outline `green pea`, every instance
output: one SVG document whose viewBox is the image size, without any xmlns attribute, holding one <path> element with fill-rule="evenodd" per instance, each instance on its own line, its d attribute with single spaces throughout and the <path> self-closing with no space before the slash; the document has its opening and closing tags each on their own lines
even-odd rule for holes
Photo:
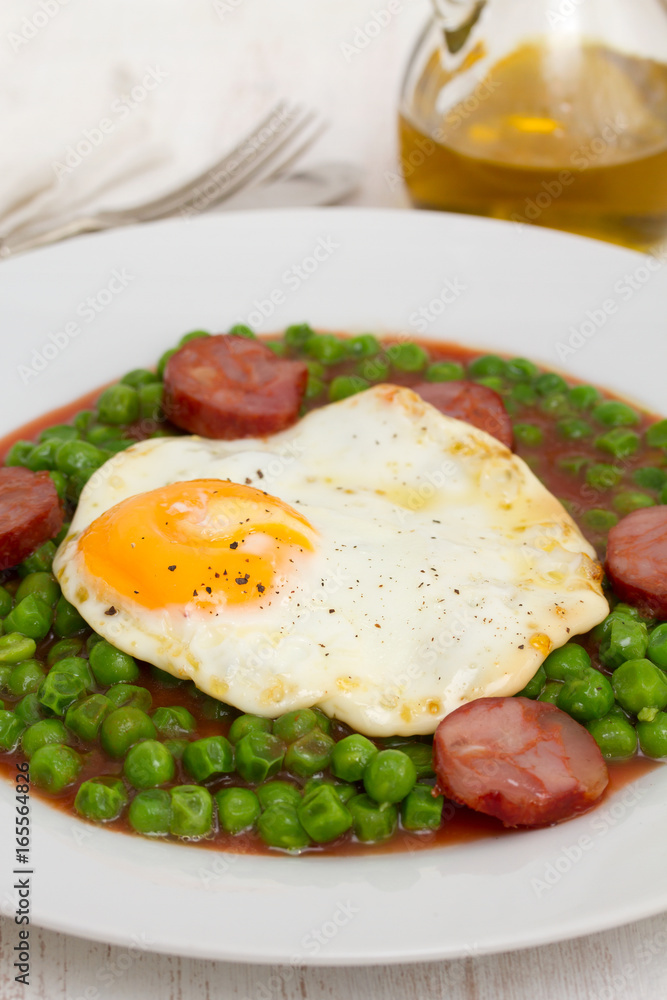
<svg viewBox="0 0 667 1000">
<path fill-rule="evenodd" d="M 582 647 L 572 641 L 554 650 L 548 655 L 543 664 L 544 671 L 548 680 L 567 681 L 583 677 L 586 671 L 591 668 L 591 658 Z"/>
<path fill-rule="evenodd" d="M 16 664 L 23 660 L 32 658 L 36 651 L 36 644 L 34 639 L 26 637 L 16 632 L 0 636 L 0 664 Z"/>
<path fill-rule="evenodd" d="M 61 638 L 70 638 L 80 634 L 88 629 L 88 625 L 79 613 L 77 609 L 67 601 L 63 595 L 57 600 L 53 629 L 56 635 Z"/>
<path fill-rule="evenodd" d="M 663 669 L 667 669 L 667 622 L 657 626 L 650 634 L 648 646 L 646 652 L 646 657 L 659 667 Z"/>
<path fill-rule="evenodd" d="M 106 753 L 116 758 L 125 756 L 130 747 L 144 739 L 154 739 L 156 735 L 156 730 L 150 718 L 140 709 L 130 706 L 125 706 L 111 711 L 102 722 L 100 733 L 101 744 Z"/>
<path fill-rule="evenodd" d="M 288 743 L 293 742 L 317 727 L 319 720 L 312 709 L 299 709 L 284 714 L 273 722 L 273 733 L 280 739 Z"/>
<path fill-rule="evenodd" d="M 403 744 L 400 748 L 401 752 L 410 758 L 415 768 L 417 779 L 428 778 L 433 777 L 435 773 L 433 767 L 433 748 L 431 743 L 425 743 L 414 741 Z"/>
<path fill-rule="evenodd" d="M 95 418 L 95 413 L 91 410 L 82 410 L 73 417 L 73 426 L 80 436 L 81 435 L 85 434 Z"/>
<path fill-rule="evenodd" d="M 404 829 L 415 831 L 435 831 L 441 826 L 444 799 L 442 795 L 434 796 L 432 787 L 418 783 L 408 794 L 402 802 L 400 808 L 401 819 Z"/>
<path fill-rule="evenodd" d="M 229 730 L 228 737 L 231 743 L 235 744 L 246 735 L 251 732 L 260 732 L 271 733 L 273 725 L 272 720 L 266 718 L 248 714 L 244 714 L 239 716 L 233 721 Z"/>
<path fill-rule="evenodd" d="M 586 723 L 586 727 L 597 743 L 604 758 L 609 761 L 626 759 L 635 755 L 637 748 L 637 732 L 630 722 L 625 717 L 621 718 L 614 714 L 608 714 L 600 718 L 591 720 Z"/>
<path fill-rule="evenodd" d="M 18 604 L 25 598 L 33 594 L 39 597 L 50 606 L 54 606 L 60 594 L 60 588 L 52 574 L 44 572 L 37 572 L 28 575 L 22 580 L 16 592 L 16 600 Z"/>
<path fill-rule="evenodd" d="M 16 567 L 19 576 L 23 578 L 32 573 L 37 572 L 50 572 L 56 551 L 56 547 L 53 541 L 47 541 L 37 548 Z"/>
<path fill-rule="evenodd" d="M 261 807 L 257 795 L 250 789 L 233 787 L 222 789 L 216 793 L 215 797 L 220 825 L 225 832 L 234 835 L 253 828 L 261 813 Z"/>
<path fill-rule="evenodd" d="M 515 404 L 518 406 L 526 406 L 531 407 L 535 405 L 537 401 L 537 394 L 529 383 L 519 382 L 512 386 L 506 406 L 510 404 Z"/>
<path fill-rule="evenodd" d="M 182 785 L 171 789 L 171 808 L 170 833 L 180 837 L 197 838 L 210 835 L 213 829 L 213 798 L 208 790 L 198 785 Z"/>
<path fill-rule="evenodd" d="M 17 745 L 25 724 L 20 716 L 9 710 L 0 709 L 0 750 L 5 751 L 13 751 Z"/>
<path fill-rule="evenodd" d="M 426 380 L 432 382 L 436 382 L 460 380 L 465 377 L 465 372 L 463 366 L 457 362 L 439 361 L 429 365 L 424 374 Z"/>
<path fill-rule="evenodd" d="M 68 485 L 67 477 L 57 470 L 50 470 L 49 473 L 57 493 L 59 499 L 64 501 L 66 497 Z M 56 538 L 58 545 L 61 540 L 60 533 Z"/>
<path fill-rule="evenodd" d="M 656 501 L 650 495 L 637 491 L 626 491 L 616 495 L 613 500 L 613 505 L 616 511 L 623 516 L 633 511 L 655 505 Z"/>
<path fill-rule="evenodd" d="M 642 752 L 647 756 L 655 758 L 662 758 L 667 756 L 667 713 L 659 711 L 651 721 L 640 721 L 637 725 L 637 734 Z"/>
<path fill-rule="evenodd" d="M 606 533 L 619 522 L 617 515 L 610 511 L 600 508 L 593 508 L 583 514 L 582 519 L 585 526 L 590 530 L 602 534 Z"/>
<path fill-rule="evenodd" d="M 4 465 L 14 467 L 18 466 L 27 467 L 27 463 L 31 454 L 35 446 L 33 442 L 25 440 L 19 440 L 13 444 L 7 453 Z"/>
<path fill-rule="evenodd" d="M 528 423 L 515 423 L 513 429 L 516 442 L 527 447 L 538 447 L 543 441 L 543 432 L 538 426 Z"/>
<path fill-rule="evenodd" d="M 419 345 L 411 342 L 405 343 L 390 344 L 386 349 L 386 354 L 394 368 L 401 371 L 414 372 L 420 371 L 426 367 L 429 362 L 429 356 L 426 350 Z"/>
<path fill-rule="evenodd" d="M 572 412 L 569 404 L 567 395 L 562 392 L 555 392 L 546 395 L 541 398 L 538 404 L 541 411 L 545 414 L 554 418 L 571 416 Z"/>
<path fill-rule="evenodd" d="M 88 742 L 96 739 L 102 722 L 112 709 L 111 703 L 107 697 L 98 693 L 91 696 L 82 701 L 75 703 L 68 708 L 65 718 L 66 726 L 81 739 Z"/>
<path fill-rule="evenodd" d="M 258 819 L 257 824 L 259 835 L 268 846 L 290 851 L 301 850 L 309 845 L 310 840 L 300 821 L 296 808 L 288 805 L 272 805 L 263 812 Z"/>
<path fill-rule="evenodd" d="M 102 422 L 114 425 L 130 424 L 137 420 L 139 413 L 139 398 L 136 388 L 122 383 L 117 383 L 104 390 L 97 403 L 99 418 Z"/>
<path fill-rule="evenodd" d="M 539 369 L 533 362 L 523 358 L 517 357 L 504 362 L 505 367 L 503 372 L 498 373 L 503 374 L 509 379 L 514 382 L 522 383 L 526 381 L 534 379 L 539 373 Z"/>
<path fill-rule="evenodd" d="M 139 677 L 139 670 L 133 657 L 117 649 L 105 640 L 95 645 L 90 651 L 89 657 L 91 669 L 98 683 L 103 686 L 132 682 Z"/>
<path fill-rule="evenodd" d="M 169 832 L 172 817 L 171 798 L 169 791 L 158 789 L 149 789 L 138 793 L 132 800 L 128 813 L 128 820 L 131 827 L 138 833 L 153 836 L 166 836 Z"/>
<path fill-rule="evenodd" d="M 301 800 L 301 794 L 298 788 L 286 781 L 274 780 L 259 785 L 256 790 L 257 797 L 262 810 L 266 809 L 273 805 L 288 805 L 296 808 L 299 804 Z"/>
<path fill-rule="evenodd" d="M 80 638 L 74 637 L 59 640 L 51 647 L 47 656 L 47 663 L 50 667 L 59 660 L 72 656 L 76 656 L 81 650 L 83 646 L 83 642 Z"/>
<path fill-rule="evenodd" d="M 536 377 L 533 384 L 535 389 L 539 395 L 544 396 L 554 393 L 563 393 L 568 391 L 568 386 L 564 379 L 559 375 L 553 372 L 545 372 Z"/>
<path fill-rule="evenodd" d="M 201 329 L 197 329 L 183 335 L 178 342 L 178 348 L 182 347 L 186 344 L 193 340 L 212 336 L 209 332 Z"/>
<path fill-rule="evenodd" d="M 20 698 L 27 694 L 36 692 L 40 686 L 46 674 L 42 665 L 36 659 L 31 659 L 22 662 L 14 667 L 12 670 L 7 683 L 7 691 L 15 698 Z"/>
<path fill-rule="evenodd" d="M 164 745 L 170 752 L 175 760 L 181 760 L 188 745 L 188 741 L 183 739 L 167 739 L 164 741 Z"/>
<path fill-rule="evenodd" d="M 79 755 L 74 750 L 67 746 L 55 744 L 41 746 L 33 755 L 30 766 L 30 779 L 38 787 L 55 794 L 75 782 L 82 767 L 82 761 Z"/>
<path fill-rule="evenodd" d="M 579 476 L 588 463 L 588 459 L 583 456 L 566 456 L 559 458 L 557 462 L 558 468 L 575 476 Z"/>
<path fill-rule="evenodd" d="M 169 750 L 161 743 L 155 740 L 148 739 L 136 744 L 129 749 L 124 763 L 123 772 L 130 784 L 137 789 L 142 789 L 156 787 L 172 781 L 175 774 L 175 760 Z"/>
<path fill-rule="evenodd" d="M 474 379 L 477 384 L 485 386 L 500 394 L 502 394 L 505 390 L 505 384 L 501 378 L 496 376 L 488 376 L 486 377 L 478 378 Z"/>
<path fill-rule="evenodd" d="M 305 394 L 305 398 L 309 400 L 316 398 L 324 391 L 325 385 L 324 381 L 320 378 L 309 374 L 306 386 Z"/>
<path fill-rule="evenodd" d="M 345 341 L 332 334 L 313 334 L 306 342 L 303 346 L 303 348 L 309 356 L 319 361 L 324 365 L 333 365 L 343 360 L 347 355 L 347 346 Z"/>
<path fill-rule="evenodd" d="M 559 695 L 557 706 L 579 722 L 584 723 L 594 719 L 600 718 L 608 713 L 614 704 L 614 691 L 610 682 L 601 672 L 591 667 L 584 671 L 583 676 L 566 680 Z"/>
<path fill-rule="evenodd" d="M 336 402 L 342 400 L 365 390 L 370 387 L 370 382 L 367 380 L 355 375 L 341 375 L 335 377 L 329 385 L 328 393 L 330 402 Z"/>
<path fill-rule="evenodd" d="M 353 828 L 355 836 L 359 841 L 367 843 L 381 842 L 390 838 L 396 830 L 398 819 L 398 811 L 395 805 L 387 804 L 380 806 L 369 795 L 362 794 L 351 798 L 348 804 L 348 808 L 353 818 Z"/>
<path fill-rule="evenodd" d="M 271 352 L 277 356 L 282 357 L 287 355 L 287 346 L 282 340 L 264 340 L 264 344 Z"/>
<path fill-rule="evenodd" d="M 164 389 L 162 381 L 158 381 L 138 388 L 139 404 L 139 414 L 141 418 L 155 420 L 160 420 L 164 419 L 164 414 L 162 408 Z"/>
<path fill-rule="evenodd" d="M 334 744 L 333 738 L 318 731 L 312 731 L 301 737 L 290 745 L 285 755 L 284 762 L 285 767 L 289 772 L 304 777 L 309 777 L 323 770 L 329 765 Z"/>
<path fill-rule="evenodd" d="M 406 754 L 399 750 L 387 749 L 380 752 L 371 759 L 364 772 L 363 781 L 366 793 L 377 802 L 382 804 L 398 802 L 406 796 L 416 783 L 416 771 L 413 762 Z"/>
<path fill-rule="evenodd" d="M 253 330 L 246 324 L 239 323 L 234 325 L 229 329 L 228 334 L 234 336 L 242 337 L 248 339 L 257 339 L 257 337 Z"/>
<path fill-rule="evenodd" d="M 617 668 L 612 677 L 612 683 L 617 702 L 626 711 L 636 715 L 646 708 L 663 709 L 667 703 L 667 676 L 648 659 L 638 658 L 627 661 Z"/>
<path fill-rule="evenodd" d="M 337 742 L 333 748 L 331 762 L 331 771 L 337 777 L 349 782 L 361 780 L 367 766 L 378 751 L 377 747 L 365 737 L 359 734 L 353 734 Z"/>
<path fill-rule="evenodd" d="M 564 685 L 560 682 L 547 682 L 542 692 L 537 699 L 539 701 L 553 704 L 557 704 L 561 689 Z"/>
<path fill-rule="evenodd" d="M 36 751 L 43 746 L 55 744 L 67 744 L 70 740 L 66 728 L 60 720 L 51 718 L 39 721 L 28 727 L 23 734 L 21 741 L 22 750 L 26 757 L 31 758 Z"/>
<path fill-rule="evenodd" d="M 41 720 L 43 716 L 41 707 L 36 693 L 30 693 L 22 698 L 14 707 L 14 713 L 23 726 L 29 726 Z"/>
<path fill-rule="evenodd" d="M 639 416 L 637 412 L 625 403 L 613 400 L 606 400 L 597 404 L 592 413 L 593 418 L 602 424 L 608 427 L 618 427 L 633 426 L 639 423 Z"/>
<path fill-rule="evenodd" d="M 618 458 L 628 457 L 636 452 L 640 443 L 639 435 L 635 432 L 621 428 L 616 428 L 595 439 L 595 444 L 598 449 L 605 451 Z"/>
<path fill-rule="evenodd" d="M 646 466 L 635 470 L 632 474 L 633 481 L 639 486 L 645 489 L 660 491 L 667 482 L 667 471 L 657 467 Z"/>
<path fill-rule="evenodd" d="M 102 465 L 106 459 L 105 453 L 90 442 L 75 440 L 62 443 L 56 452 L 56 469 L 65 475 L 71 476 L 77 473 L 94 471 Z"/>
<path fill-rule="evenodd" d="M 197 727 L 196 719 L 188 710 L 181 706 L 159 707 L 153 714 L 152 719 L 158 733 L 164 736 L 172 738 L 191 733 L 195 731 Z"/>
<path fill-rule="evenodd" d="M 285 751 L 284 744 L 278 738 L 267 732 L 257 731 L 249 731 L 236 743 L 236 768 L 243 779 L 249 783 L 256 784 L 264 781 L 279 771 L 282 767 Z"/>
<path fill-rule="evenodd" d="M 183 754 L 183 763 L 186 769 L 196 781 L 203 782 L 216 775 L 230 772 L 234 770 L 234 751 L 228 740 L 222 736 L 211 736 L 189 743 Z"/>
<path fill-rule="evenodd" d="M 38 697 L 41 705 L 57 715 L 64 715 L 67 709 L 86 689 L 85 679 L 75 673 L 61 671 L 58 664 L 52 668 L 43 681 L 38 692 Z"/>
<path fill-rule="evenodd" d="M 537 699 L 543 688 L 546 681 L 546 672 L 542 664 L 531 679 L 522 690 L 518 692 L 517 696 L 529 698 L 534 700 Z"/>
<path fill-rule="evenodd" d="M 569 402 L 575 408 L 579 410 L 587 410 L 592 408 L 598 401 L 600 397 L 600 393 L 595 387 L 588 385 L 579 385 L 571 388 L 568 393 Z"/>
<path fill-rule="evenodd" d="M 32 471 L 50 471 L 55 469 L 56 463 L 56 454 L 62 443 L 61 439 L 55 438 L 44 442 L 35 446 L 26 460 L 25 466 Z"/>
<path fill-rule="evenodd" d="M 306 323 L 290 325 L 285 331 L 284 337 L 286 345 L 295 350 L 300 350 L 304 348 L 309 340 L 316 334 L 310 325 Z"/>
<path fill-rule="evenodd" d="M 121 383 L 137 388 L 158 381 L 158 376 L 153 372 L 144 368 L 138 368 L 130 371 L 121 379 Z"/>
<path fill-rule="evenodd" d="M 164 378 L 165 370 L 170 359 L 176 352 L 176 348 L 170 349 L 163 353 L 158 362 L 156 369 L 157 376 L 161 380 Z"/>
<path fill-rule="evenodd" d="M 618 613 L 612 617 L 611 625 L 601 642 L 599 652 L 600 659 L 603 665 L 613 670 L 617 668 L 626 661 L 644 658 L 648 645 L 648 632 L 645 624 L 630 619 Z"/>
<path fill-rule="evenodd" d="M 0 690 L 6 689 L 10 677 L 13 669 L 13 667 L 8 665 L 0 665 Z"/>
<path fill-rule="evenodd" d="M 377 358 L 369 358 L 359 364 L 357 368 L 358 375 L 371 382 L 387 382 L 390 376 L 390 366 L 382 357 L 378 356 Z"/>
<path fill-rule="evenodd" d="M 646 442 L 651 447 L 667 447 L 667 418 L 653 424 L 646 430 Z"/>
<path fill-rule="evenodd" d="M 474 359 L 468 364 L 468 373 L 471 378 L 479 378 L 489 376 L 498 376 L 502 377 L 506 374 L 507 362 L 498 356 L 491 354 L 487 354 Z"/>
<path fill-rule="evenodd" d="M 348 352 L 349 356 L 359 360 L 375 356 L 381 351 L 381 345 L 377 338 L 371 334 L 363 334 L 352 337 L 348 342 Z"/>
<path fill-rule="evenodd" d="M 614 606 L 613 613 L 615 618 L 618 617 L 629 618 L 635 621 L 644 622 L 649 628 L 649 623 L 652 625 L 654 621 L 652 618 L 644 616 L 637 607 L 631 605 L 623 602 L 619 602 Z"/>
<path fill-rule="evenodd" d="M 122 781 L 115 777 L 96 777 L 83 782 L 79 788 L 74 803 L 74 810 L 84 818 L 97 822 L 108 822 L 118 818 L 127 804 L 128 796 Z"/>
<path fill-rule="evenodd" d="M 9 632 L 19 633 L 31 639 L 39 640 L 44 638 L 50 630 L 52 618 L 52 607 L 37 594 L 31 593 L 17 604 L 5 619 L 5 629 Z"/>
<path fill-rule="evenodd" d="M 13 603 L 12 595 L 4 587 L 0 586 L 0 617 L 4 618 L 11 610 Z"/>
<path fill-rule="evenodd" d="M 300 823 L 310 838 L 317 843 L 323 843 L 331 841 L 343 835 L 352 825 L 352 816 L 330 785 L 322 785 L 303 798 L 298 807 L 297 812 Z"/>
<path fill-rule="evenodd" d="M 557 422 L 556 427 L 559 434 L 563 437 L 569 440 L 581 440 L 592 435 L 592 428 L 587 422 L 576 417 L 569 417 L 561 420 Z"/>
<path fill-rule="evenodd" d="M 105 424 L 95 424 L 89 430 L 87 434 L 87 438 L 89 442 L 99 448 L 104 449 L 113 442 L 122 440 L 124 431 L 120 428 Z"/>
<path fill-rule="evenodd" d="M 110 687 L 106 693 L 108 699 L 114 708 L 129 707 L 136 708 L 146 713 L 150 710 L 152 703 L 152 697 L 149 691 L 144 687 L 120 683 Z"/>
</svg>

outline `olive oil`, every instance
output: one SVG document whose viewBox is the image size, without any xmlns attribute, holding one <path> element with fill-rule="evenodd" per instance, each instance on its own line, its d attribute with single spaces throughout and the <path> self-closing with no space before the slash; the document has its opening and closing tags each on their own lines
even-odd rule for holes
<svg viewBox="0 0 667 1000">
<path fill-rule="evenodd" d="M 400 118 L 401 168 L 412 198 L 420 206 L 481 215 L 567 230 L 643 249 L 667 234 L 667 65 L 622 54 L 591 42 L 571 48 L 538 42 L 526 43 L 494 65 L 464 99 L 443 108 L 442 99 L 454 76 L 443 69 L 439 51 L 433 52 L 415 86 L 409 108 L 404 106 Z M 480 51 L 468 64 L 484 56 Z"/>
</svg>

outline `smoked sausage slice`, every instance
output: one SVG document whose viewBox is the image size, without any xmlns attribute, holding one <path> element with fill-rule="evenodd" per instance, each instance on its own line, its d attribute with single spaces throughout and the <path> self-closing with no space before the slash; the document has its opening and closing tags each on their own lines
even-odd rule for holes
<svg viewBox="0 0 667 1000">
<path fill-rule="evenodd" d="M 56 535 L 63 525 L 63 510 L 53 481 L 47 471 L 34 472 L 21 467 L 2 467 L 0 471 L 0 571 L 18 564 L 43 543 Z"/>
<path fill-rule="evenodd" d="M 605 568 L 617 595 L 623 600 L 635 606 L 648 617 L 667 618 L 667 506 L 663 505 L 635 510 L 623 518 L 609 533 Z"/>
<path fill-rule="evenodd" d="M 590 808 L 601 796 L 608 783 L 608 772 L 600 751 L 592 736 L 579 724 L 555 706 L 521 697 L 481 698 L 461 706 L 439 724 L 434 737 L 434 764 L 438 789 L 450 798 L 475 810 L 497 817 L 506 826 L 535 826 L 559 822 Z"/>
<path fill-rule="evenodd" d="M 501 396 L 489 387 L 468 381 L 447 381 L 449 382 L 420 383 L 413 388 L 424 400 L 439 409 L 443 414 L 469 423 L 497 438 L 502 444 L 511 449 L 513 445 L 513 433 L 511 420 L 504 406 Z"/>
<path fill-rule="evenodd" d="M 308 369 L 304 362 L 280 358 L 259 341 L 235 335 L 221 335 L 194 339 L 188 342 L 170 358 L 165 369 L 163 407 L 169 420 L 187 431 L 209 438 L 230 439 L 271 434 L 286 428 L 297 419 L 308 376 Z"/>
</svg>

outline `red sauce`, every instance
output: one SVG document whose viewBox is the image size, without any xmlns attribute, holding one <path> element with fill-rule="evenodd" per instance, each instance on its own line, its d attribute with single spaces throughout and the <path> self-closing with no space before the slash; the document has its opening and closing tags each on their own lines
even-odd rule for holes
<svg viewBox="0 0 667 1000">
<path fill-rule="evenodd" d="M 544 440 L 537 448 L 517 444 L 515 450 L 530 466 L 551 492 L 564 501 L 584 532 L 603 557 L 607 537 L 587 530 L 580 520 L 585 511 L 601 506 L 608 507 L 611 495 L 627 489 L 637 489 L 631 478 L 635 468 L 646 465 L 663 465 L 663 451 L 642 446 L 631 458 L 621 460 L 603 456 L 594 446 L 594 437 L 574 443 L 565 440 L 555 431 L 555 419 L 536 406 L 521 407 L 520 422 L 535 424 L 543 430 Z M 499 838 L 516 832 L 506 829 L 495 819 L 446 802 L 442 826 L 437 832 L 418 834 L 399 829 L 389 842 L 377 845 L 364 845 L 348 839 L 310 849 L 311 853 L 322 855 L 355 855 L 414 851 L 488 838 Z M 202 704 L 209 706 L 212 700 L 205 701 L 192 685 L 167 686 L 155 678 L 147 664 L 141 664 L 142 675 L 138 683 L 147 688 L 152 696 L 152 708 L 177 704 L 186 707 L 198 721 L 196 738 L 217 734 L 225 735 L 237 711 L 222 705 L 218 719 L 204 718 Z M 53 425 L 70 421 L 81 409 L 92 409 L 104 386 L 65 406 L 35 419 L 0 440 L 1 459 L 15 441 L 36 439 L 42 430 Z M 77 783 L 57 796 L 42 795 L 49 803 L 71 814 L 76 793 L 81 782 L 93 776 L 122 774 L 123 762 L 110 759 L 96 743 L 85 747 L 84 765 Z M 623 477 L 616 487 L 603 493 L 582 483 L 580 476 L 561 467 L 560 461 L 573 458 L 610 463 L 622 468 Z M 605 802 L 618 791 L 660 765 L 656 762 L 638 755 L 630 761 L 609 765 L 610 783 L 601 801 Z M 238 853 L 275 854 L 254 834 L 234 836 L 219 832 L 209 839 L 197 842 L 201 847 Z M 481 353 L 455 344 L 445 343 L 423 343 L 433 361 L 453 361 L 466 365 Z M 0 771 L 13 781 L 16 762 L 24 759 L 20 752 L 0 756 Z M 392 384 L 412 386 L 423 380 L 422 373 L 392 372 Z M 344 362 L 326 369 L 326 381 L 338 375 L 354 373 L 356 362 Z M 244 784 L 235 773 L 212 782 L 207 787 L 213 793 L 226 786 Z M 588 636 L 576 638 L 592 655 L 596 666 L 596 643 Z M 125 816 L 105 826 L 121 832 L 131 832 Z M 44 658 L 56 637 L 50 636 L 38 646 L 36 657 Z M 334 721 L 332 736 L 340 738 L 352 730 Z M 174 785 L 191 781 L 178 762 Z M 634 430 L 642 431 L 656 418 L 641 413 L 641 422 Z M 139 440 L 145 435 L 143 426 L 137 425 L 128 432 Z M 305 409 L 310 410 L 326 402 L 325 397 L 307 402 Z M 276 778 L 297 782 L 290 774 L 277 774 Z M 176 434 L 180 431 L 165 423 L 163 427 Z M 151 421 L 148 432 L 160 426 Z M 603 398 L 615 398 L 606 392 Z"/>
</svg>

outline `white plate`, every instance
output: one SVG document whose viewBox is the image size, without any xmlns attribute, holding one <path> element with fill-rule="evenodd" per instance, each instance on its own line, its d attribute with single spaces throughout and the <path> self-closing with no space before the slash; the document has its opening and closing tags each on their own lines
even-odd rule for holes
<svg viewBox="0 0 667 1000">
<path fill-rule="evenodd" d="M 1 265 L 2 433 L 137 366 L 150 364 L 185 331 L 198 327 L 221 331 L 242 320 L 268 332 L 304 320 L 329 329 L 417 332 L 418 309 L 430 310 L 424 334 L 528 356 L 636 397 L 657 411 L 664 406 L 664 323 L 667 282 L 665 269 L 633 253 L 579 238 L 477 219 L 435 214 L 336 209 L 253 213 L 174 221 L 75 240 Z M 667 767 L 649 774 L 590 814 L 560 826 L 429 851 L 348 858 L 238 856 L 120 835 L 84 824 L 33 798 L 33 921 L 42 926 L 127 946 L 215 959 L 303 964 L 353 964 L 435 959 L 514 949 L 589 933 L 667 909 Z M 14 855 L 11 786 L 1 782 L 2 912 L 14 913 L 8 860 Z"/>
</svg>

